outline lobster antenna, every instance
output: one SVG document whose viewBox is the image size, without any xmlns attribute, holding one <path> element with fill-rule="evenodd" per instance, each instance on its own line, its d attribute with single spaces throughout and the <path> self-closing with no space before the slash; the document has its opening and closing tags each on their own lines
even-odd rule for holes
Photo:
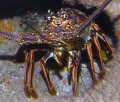
<svg viewBox="0 0 120 102">
<path fill-rule="evenodd" d="M 105 2 L 103 2 L 97 10 L 90 16 L 88 18 L 83 24 L 79 26 L 77 33 L 79 33 L 86 28 L 86 27 L 92 20 L 96 18 L 98 14 L 100 14 L 103 9 L 108 5 L 106 4 L 110 4 L 108 3 L 112 1 L 113 0 L 105 0 Z"/>
<path fill-rule="evenodd" d="M 34 28 L 29 24 L 24 21 L 20 20 L 21 22 L 27 25 L 35 31 L 42 37 L 45 39 L 43 35 Z"/>
<path fill-rule="evenodd" d="M 94 101 L 95 102 L 97 101 L 90 95 L 90 94 L 84 83 L 83 78 L 82 80 L 82 75 L 80 75 L 83 86 L 89 95 Z"/>
</svg>

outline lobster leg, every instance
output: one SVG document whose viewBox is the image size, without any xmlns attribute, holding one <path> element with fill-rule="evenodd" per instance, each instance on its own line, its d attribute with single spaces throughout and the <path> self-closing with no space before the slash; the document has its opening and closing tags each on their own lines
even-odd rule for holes
<svg viewBox="0 0 120 102">
<path fill-rule="evenodd" d="M 24 90 L 27 97 L 30 98 L 30 93 L 28 88 L 27 79 L 28 74 L 29 62 L 29 49 L 27 49 L 25 55 L 25 67 L 24 80 Z"/>
<path fill-rule="evenodd" d="M 101 51 L 101 49 L 98 38 L 96 35 L 92 37 L 94 38 L 93 39 L 96 46 L 98 50 L 99 57 L 101 65 L 101 69 L 100 76 L 103 76 L 105 74 L 105 70 L 103 64 L 102 56 Z"/>
<path fill-rule="evenodd" d="M 113 58 L 114 54 L 114 52 L 110 44 L 103 31 L 99 28 L 98 27 L 95 23 L 92 27 L 92 28 L 102 36 L 106 43 L 109 51 L 110 53 L 110 57 L 108 57 L 108 58 L 104 63 L 108 62 L 109 61 Z"/>
<path fill-rule="evenodd" d="M 78 79 L 77 75 L 78 77 L 77 72 L 78 74 L 78 62 L 77 64 L 78 59 L 77 56 L 72 64 L 72 70 L 71 68 L 72 77 L 73 89 L 74 95 L 77 95 L 78 94 L 77 90 L 78 82 L 77 77 Z"/>
<path fill-rule="evenodd" d="M 38 99 L 38 95 L 36 93 L 33 88 L 32 82 L 33 76 L 34 64 L 34 49 L 31 49 L 30 52 L 30 56 L 29 54 L 30 58 L 30 92 L 33 97 L 37 99 Z"/>
<path fill-rule="evenodd" d="M 27 48 L 25 56 L 25 69 L 24 82 L 24 87 L 25 93 L 28 98 L 30 98 L 30 94 L 35 98 L 36 98 L 37 100 L 38 96 L 34 90 L 33 88 L 32 81 L 33 75 L 34 61 L 34 49 L 33 49 L 29 46 L 27 46 Z M 27 81 L 28 72 L 29 68 L 29 64 L 30 66 L 30 90 L 29 92 Z"/>
<path fill-rule="evenodd" d="M 95 74 L 95 70 L 93 62 L 93 58 L 91 57 L 93 57 L 92 53 L 91 44 L 87 42 L 85 44 L 88 55 L 90 61 L 91 71 L 92 76 L 93 80 L 93 84 L 96 84 L 97 82 Z"/>
<path fill-rule="evenodd" d="M 24 90 L 27 97 L 30 98 L 30 94 L 27 82 L 27 79 L 29 67 L 30 62 L 29 64 L 29 54 L 30 50 L 28 46 L 27 47 L 25 54 L 25 67 L 24 80 Z M 20 54 L 22 50 L 25 46 L 22 44 L 21 44 L 13 60 L 15 62 L 17 62 L 18 55 Z"/>
<path fill-rule="evenodd" d="M 40 64 L 46 79 L 47 86 L 51 94 L 56 95 L 57 93 L 53 86 L 52 85 L 50 80 L 49 75 L 45 66 L 46 62 L 44 57 L 43 57 L 40 62 Z"/>
</svg>

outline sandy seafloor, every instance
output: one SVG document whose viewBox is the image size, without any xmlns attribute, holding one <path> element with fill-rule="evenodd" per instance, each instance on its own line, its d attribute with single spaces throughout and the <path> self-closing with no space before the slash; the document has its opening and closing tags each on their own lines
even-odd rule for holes
<svg viewBox="0 0 120 102">
<path fill-rule="evenodd" d="M 113 60 L 105 65 L 106 72 L 105 79 L 102 80 L 98 82 L 99 83 L 95 86 L 90 88 L 91 84 L 91 79 L 85 70 L 83 74 L 84 75 L 83 78 L 87 87 L 88 87 L 90 95 L 89 95 L 81 84 L 80 82 L 79 85 L 79 95 L 77 96 L 73 96 L 71 86 L 66 85 L 66 79 L 65 77 L 67 76 L 64 76 L 65 79 L 61 80 L 59 80 L 57 76 L 53 75 L 52 73 L 50 74 L 52 81 L 53 84 L 57 90 L 58 90 L 59 94 L 58 96 L 54 96 L 50 94 L 49 93 L 45 83 L 43 79 L 40 74 L 41 69 L 38 62 L 35 63 L 35 68 L 33 82 L 34 87 L 39 97 L 37 100 L 32 98 L 29 99 L 25 96 L 23 87 L 24 73 L 24 63 L 20 64 L 16 64 L 12 62 L 12 60 L 19 46 L 19 44 L 13 41 L 1 39 L 0 42 L 0 102 L 49 102 L 47 101 L 54 102 L 93 102 L 93 99 L 89 96 L 91 95 L 94 99 L 97 102 L 120 102 L 120 97 L 119 99 L 120 93 L 120 63 L 120 46 L 119 48 L 120 42 L 118 42 L 118 46 L 115 52 L 115 56 L 114 56 Z M 117 17 L 120 13 L 120 8 L 119 6 L 117 11 L 115 7 L 116 13 L 114 11 L 114 15 L 111 11 L 113 10 L 109 10 L 111 17 L 112 18 L 113 18 Z M 116 19 L 115 25 L 116 29 L 120 30 L 120 19 L 118 19 L 117 21 Z M 15 31 L 10 31 L 14 33 L 19 32 L 22 30 L 18 28 L 20 27 L 14 26 L 14 30 Z M 19 18 L 14 17 L 11 19 L 10 17 L 10 21 L 12 21 L 12 20 L 17 23 L 13 25 L 15 25 L 17 25 Z M 116 1 L 118 5 L 120 2 L 119 0 L 117 2 L 117 0 L 112 3 L 116 3 Z M 112 6 L 111 7 L 111 9 L 114 9 Z M 42 19 L 43 18 L 41 18 L 40 23 Z M 11 23 L 12 27 L 11 25 L 12 28 L 13 26 Z M 119 36 L 118 39 L 120 39 Z"/>
</svg>

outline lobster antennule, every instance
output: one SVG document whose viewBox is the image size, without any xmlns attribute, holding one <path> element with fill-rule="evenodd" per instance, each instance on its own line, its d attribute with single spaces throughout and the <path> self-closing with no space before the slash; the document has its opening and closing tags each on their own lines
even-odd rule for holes
<svg viewBox="0 0 120 102">
<path fill-rule="evenodd" d="M 18 35 L 14 35 L 10 33 L 0 31 L 0 37 L 4 37 L 3 38 L 15 41 L 19 42 L 20 40 L 19 36 Z"/>
</svg>

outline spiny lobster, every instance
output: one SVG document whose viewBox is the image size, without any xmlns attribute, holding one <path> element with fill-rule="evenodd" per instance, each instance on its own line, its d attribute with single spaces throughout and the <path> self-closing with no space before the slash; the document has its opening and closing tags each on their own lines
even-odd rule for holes
<svg viewBox="0 0 120 102">
<path fill-rule="evenodd" d="M 24 85 L 24 89 L 27 96 L 28 97 L 30 97 L 30 93 L 34 98 L 38 98 L 38 96 L 34 90 L 32 83 L 33 72 L 34 66 L 34 52 L 38 50 L 43 50 L 48 52 L 48 53 L 44 55 L 41 59 L 39 63 L 43 71 L 49 91 L 53 94 L 57 94 L 57 92 L 51 83 L 49 76 L 49 74 L 45 65 L 47 60 L 51 56 L 53 56 L 59 65 L 63 64 L 62 58 L 66 57 L 67 62 L 67 70 L 71 75 L 73 90 L 74 95 L 77 95 L 78 77 L 78 69 L 80 66 L 81 57 L 81 53 L 86 52 L 87 55 L 89 60 L 90 66 L 90 70 L 93 81 L 93 85 L 97 83 L 97 81 L 94 69 L 93 57 L 96 56 L 99 58 L 100 64 L 101 65 L 100 72 L 99 76 L 102 77 L 105 73 L 104 66 L 103 64 L 108 61 L 112 59 L 114 55 L 114 52 L 112 48 L 103 31 L 95 24 L 93 20 L 106 6 L 111 0 L 105 0 L 105 1 L 90 17 L 86 17 L 86 15 L 80 11 L 76 9 L 66 8 L 62 8 L 59 12 L 55 13 L 51 11 L 49 13 L 50 15 L 45 17 L 46 23 L 45 27 L 43 31 L 39 32 L 36 31 L 35 33 L 31 33 L 31 35 L 26 35 L 22 34 L 16 35 L 12 35 L 12 34 L 0 31 L 0 36 L 7 39 L 13 40 L 21 44 L 15 56 L 14 61 L 15 62 L 22 48 L 26 45 L 27 45 L 27 47 L 25 51 L 25 68 Z M 28 87 L 27 80 L 28 70 L 30 66 L 30 88 Z M 103 60 L 101 50 L 105 51 L 107 56 L 107 60 Z M 93 47 L 93 45 L 96 50 L 97 55 L 93 53 L 92 54 Z M 24 21 L 21 22 L 25 23 Z"/>
</svg>

